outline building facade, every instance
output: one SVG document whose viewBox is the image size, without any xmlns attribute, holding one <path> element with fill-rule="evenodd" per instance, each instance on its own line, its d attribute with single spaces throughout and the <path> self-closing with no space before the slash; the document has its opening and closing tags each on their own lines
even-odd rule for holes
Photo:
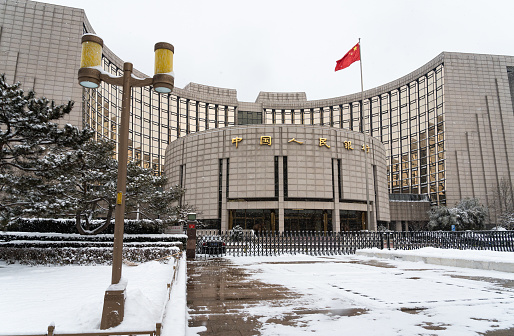
<svg viewBox="0 0 514 336">
<path fill-rule="evenodd" d="M 194 133 L 251 124 L 320 126 L 360 133 L 375 138 L 384 145 L 386 159 L 386 181 L 388 192 L 393 195 L 425 194 L 432 204 L 452 206 L 462 198 L 475 197 L 491 208 L 495 201 L 495 191 L 501 180 L 513 181 L 514 132 L 514 57 L 443 52 L 418 69 L 387 84 L 356 94 L 319 100 L 307 100 L 305 93 L 260 92 L 255 102 L 238 102 L 236 90 L 220 88 L 191 83 L 182 89 L 176 88 L 171 95 L 156 94 L 148 88 L 134 88 L 130 128 L 129 158 L 153 169 L 156 175 L 164 171 L 166 147 L 175 141 Z M 104 83 L 97 90 L 83 89 L 77 84 L 76 75 L 80 60 L 80 39 L 83 32 L 94 33 L 83 10 L 25 0 L 0 0 L 0 70 L 10 82 L 21 81 L 24 87 L 59 102 L 76 101 L 74 112 L 61 122 L 94 129 L 97 138 L 117 140 L 121 109 L 121 89 Z M 104 46 L 103 68 L 113 74 L 120 74 L 123 62 L 111 51 Z M 409 221 L 405 215 L 402 220 L 391 217 L 390 221 Z M 496 213 L 491 211 L 491 223 L 496 221 Z"/>
<path fill-rule="evenodd" d="M 305 231 L 376 230 L 378 222 L 389 222 L 389 202 L 386 179 L 386 158 L 384 146 L 376 139 L 362 133 L 326 126 L 282 125 L 252 125 L 231 127 L 200 132 L 177 139 L 169 145 L 166 154 L 165 172 L 171 185 L 180 185 L 187 188 L 183 202 L 192 203 L 201 211 L 199 215 L 203 222 L 224 231 L 238 225 L 245 229 L 272 231 Z"/>
</svg>

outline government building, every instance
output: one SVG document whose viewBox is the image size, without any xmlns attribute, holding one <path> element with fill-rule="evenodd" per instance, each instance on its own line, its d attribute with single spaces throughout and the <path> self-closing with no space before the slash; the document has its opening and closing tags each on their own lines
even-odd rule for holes
<svg viewBox="0 0 514 336">
<path fill-rule="evenodd" d="M 492 210 L 496 189 L 502 180 L 512 183 L 514 176 L 514 56 L 507 56 L 443 52 L 416 70 L 387 84 L 360 93 L 318 100 L 308 100 L 305 93 L 260 92 L 253 103 L 238 101 L 236 90 L 191 83 L 168 94 L 158 94 L 149 87 L 133 88 L 129 139 L 129 160 L 135 160 L 159 174 L 165 173 L 171 185 L 181 185 L 187 190 L 181 202 L 195 206 L 202 221 L 208 226 L 224 230 L 240 225 L 246 229 L 279 231 L 296 230 L 340 231 L 345 230 L 376 230 L 382 226 L 397 230 L 416 229 L 426 223 L 429 205 L 453 206 L 463 198 L 472 197 L 491 208 L 490 225 L 495 223 L 497 214 Z M 77 72 L 80 66 L 81 36 L 85 33 L 95 33 L 82 9 L 22 0 L 0 0 L 0 73 L 5 73 L 8 83 L 20 81 L 25 88 L 60 103 L 75 100 L 75 110 L 61 122 L 94 129 L 96 138 L 117 141 L 121 110 L 121 88 L 104 83 L 97 89 L 84 89 L 77 83 Z M 114 75 L 122 75 L 123 61 L 104 45 L 102 58 L 104 70 Z M 135 70 L 135 76 L 147 76 Z"/>
</svg>

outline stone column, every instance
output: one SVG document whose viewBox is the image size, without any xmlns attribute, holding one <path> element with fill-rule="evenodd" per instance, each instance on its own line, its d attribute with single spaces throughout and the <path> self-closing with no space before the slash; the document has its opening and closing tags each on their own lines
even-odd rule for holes
<svg viewBox="0 0 514 336">
<path fill-rule="evenodd" d="M 278 165 L 278 174 L 279 180 L 278 182 L 279 186 L 278 209 L 278 224 L 279 232 L 284 232 L 284 208 L 285 204 L 284 197 L 284 181 L 283 166 L 284 168 L 283 160 L 283 156 L 279 156 Z"/>
<path fill-rule="evenodd" d="M 333 197 L 334 197 L 332 217 L 332 224 L 333 228 L 332 228 L 334 232 L 339 232 L 341 231 L 340 222 L 340 216 L 339 201 L 340 197 L 339 192 L 339 184 L 340 182 L 338 176 L 339 176 L 338 171 L 337 159 L 332 159 L 333 164 L 334 188 L 334 192 Z"/>
<path fill-rule="evenodd" d="M 402 230 L 402 221 L 397 221 L 393 222 L 395 223 L 395 231 L 401 232 Z"/>
<path fill-rule="evenodd" d="M 226 192 L 227 180 L 227 160 L 229 159 L 223 159 L 222 162 L 223 162 L 222 167 L 222 201 L 221 222 L 221 231 L 227 231 L 228 229 L 228 215 L 227 202 L 228 196 Z"/>
</svg>

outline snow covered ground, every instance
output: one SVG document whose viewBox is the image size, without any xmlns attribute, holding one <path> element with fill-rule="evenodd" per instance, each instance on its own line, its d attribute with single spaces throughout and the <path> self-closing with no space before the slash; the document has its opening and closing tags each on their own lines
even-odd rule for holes
<svg viewBox="0 0 514 336">
<path fill-rule="evenodd" d="M 514 274 L 502 272 L 439 266 L 421 263 L 372 258 L 363 256 L 341 256 L 315 257 L 298 255 L 292 256 L 251 258 L 245 257 L 231 258 L 231 261 L 253 273 L 252 277 L 266 283 L 280 284 L 302 295 L 300 299 L 276 306 L 249 307 L 246 313 L 262 316 L 261 321 L 280 321 L 283 316 L 301 307 L 301 310 L 331 312 L 319 314 L 302 314 L 294 325 L 267 323 L 261 331 L 263 335 L 300 335 L 307 334 L 330 335 L 437 335 L 468 336 L 495 329 L 514 328 Z M 509 260 L 514 262 L 514 253 L 483 251 L 463 251 L 428 249 L 408 251 L 415 254 L 486 260 Z"/>
<path fill-rule="evenodd" d="M 8 265 L 0 262 L 0 334 L 18 333 L 45 333 L 50 324 L 55 324 L 55 333 L 92 331 L 99 329 L 103 305 L 104 292 L 111 283 L 111 266 L 40 266 Z M 154 330 L 156 322 L 160 321 L 167 294 L 167 286 L 173 275 L 173 260 L 168 264 L 153 261 L 134 266 L 123 266 L 122 277 L 128 280 L 124 321 L 115 330 Z M 176 324 L 182 317 L 182 326 L 185 320 L 185 261 L 181 262 L 178 285 L 172 289 L 173 301 L 181 303 L 180 309 L 175 313 L 176 307 L 167 307 L 172 311 L 170 319 Z"/>
<path fill-rule="evenodd" d="M 488 330 L 514 328 L 514 273 L 449 267 L 352 255 L 316 257 L 297 255 L 274 257 L 226 257 L 236 265 L 249 271 L 254 278 L 264 282 L 283 285 L 302 296 L 279 306 L 248 307 L 243 313 L 262 316 L 262 321 L 275 320 L 300 308 L 314 313 L 301 315 L 296 324 L 265 323 L 261 331 L 263 335 L 299 335 L 308 334 L 331 335 L 477 335 Z M 50 323 L 55 322 L 57 332 L 77 332 L 97 329 L 100 323 L 104 293 L 110 282 L 111 266 L 34 266 L 8 265 L 0 263 L 0 334 L 17 333 L 44 333 Z M 160 316 L 167 293 L 166 283 L 172 278 L 172 264 L 162 264 L 154 261 L 133 267 L 123 266 L 123 277 L 128 280 L 125 321 L 116 329 L 121 330 L 138 329 L 153 329 Z M 193 335 L 200 330 L 186 330 L 186 268 L 183 260 L 177 283 L 173 286 L 172 297 L 164 322 L 163 335 L 187 333 Z M 442 254 L 446 257 L 454 256 L 480 260 L 508 260 L 514 262 L 514 253 L 482 251 L 421 250 L 408 253 Z M 329 313 L 315 313 L 317 309 Z"/>
</svg>

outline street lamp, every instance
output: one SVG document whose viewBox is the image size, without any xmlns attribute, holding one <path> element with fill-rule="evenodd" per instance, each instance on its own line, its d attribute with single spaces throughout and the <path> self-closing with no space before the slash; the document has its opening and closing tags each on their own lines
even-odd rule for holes
<svg viewBox="0 0 514 336">
<path fill-rule="evenodd" d="M 125 61 L 123 68 L 123 76 L 117 77 L 103 71 L 101 64 L 102 60 L 103 39 L 93 34 L 84 34 L 82 38 L 81 66 L 78 72 L 78 80 L 80 85 L 86 88 L 98 88 L 101 82 L 123 87 L 121 120 L 118 149 L 118 170 L 117 193 L 115 213 L 115 224 L 113 250 L 112 281 L 105 294 L 101 325 L 101 329 L 107 329 L 118 325 L 123 321 L 126 281 L 121 281 L 122 260 L 126 183 L 128 155 L 128 143 L 131 91 L 132 87 L 152 86 L 157 93 L 170 93 L 174 87 L 173 61 L 174 47 L 170 43 L 160 42 L 155 44 L 155 73 L 153 77 L 145 78 L 137 78 L 132 76 L 133 64 Z"/>
</svg>

